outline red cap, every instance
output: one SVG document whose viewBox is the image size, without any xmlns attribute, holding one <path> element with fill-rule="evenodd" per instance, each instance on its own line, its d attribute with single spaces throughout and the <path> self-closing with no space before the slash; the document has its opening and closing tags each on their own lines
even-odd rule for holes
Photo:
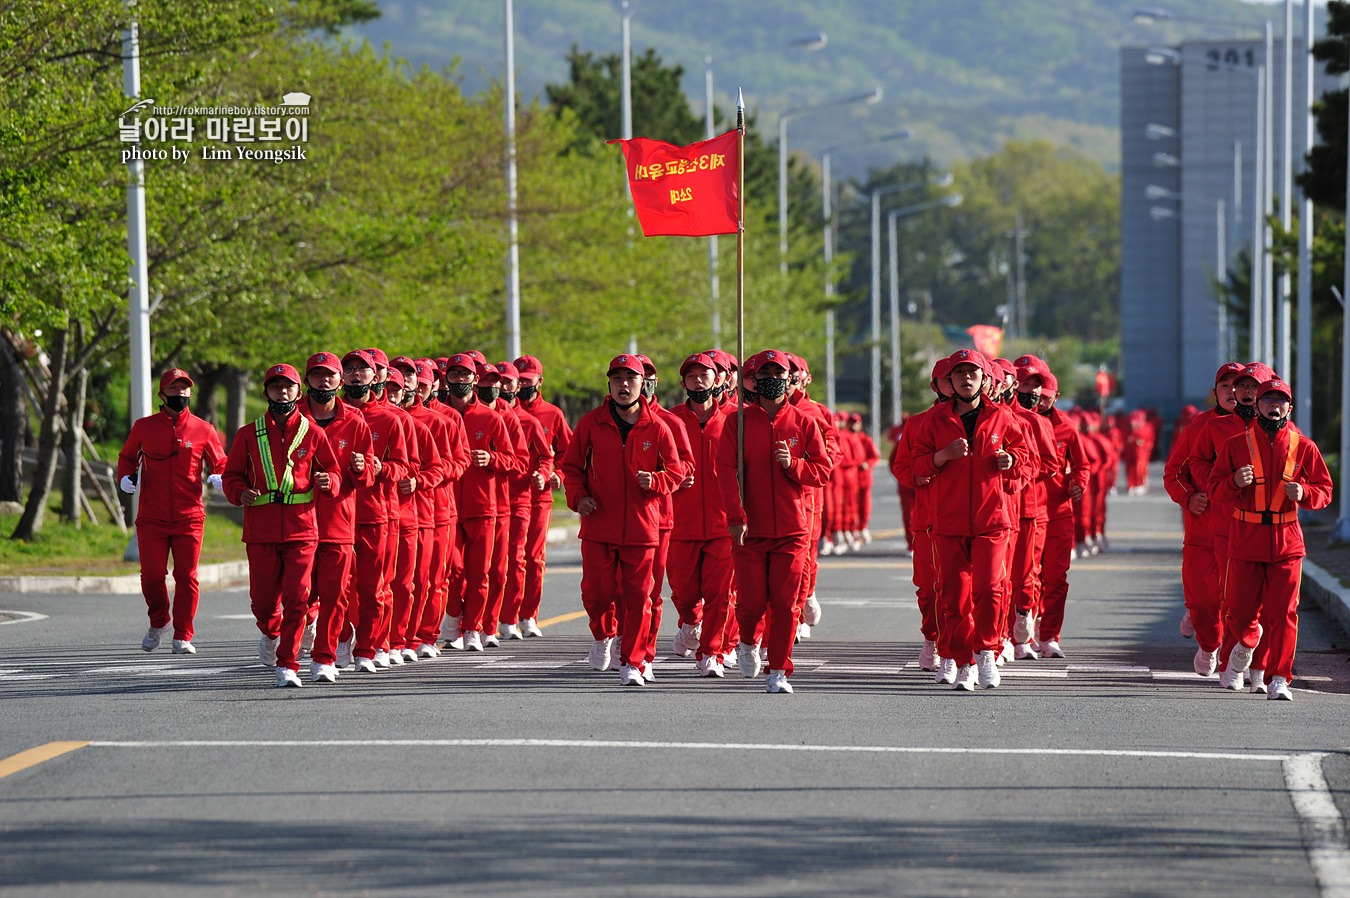
<svg viewBox="0 0 1350 898">
<path fill-rule="evenodd" d="M 1017 366 L 1014 373 L 1019 384 L 1034 377 L 1040 377 L 1043 383 L 1045 377 L 1048 373 L 1048 369 L 1038 360 L 1032 359 L 1030 363 L 1026 365 Z"/>
<path fill-rule="evenodd" d="M 537 358 L 529 355 L 525 355 L 516 359 L 514 364 L 520 376 L 542 376 L 542 364 Z"/>
<path fill-rule="evenodd" d="M 162 390 L 174 382 L 181 380 L 186 380 L 190 388 L 195 385 L 188 373 L 182 369 L 178 368 L 173 368 L 161 373 L 159 384 L 159 389 Z"/>
<path fill-rule="evenodd" d="M 469 353 L 461 352 L 447 358 L 445 368 L 447 372 L 452 368 L 463 368 L 473 373 L 477 373 L 477 363 Z"/>
<path fill-rule="evenodd" d="M 1263 382 L 1257 392 L 1257 400 L 1269 393 L 1281 393 L 1292 402 L 1292 390 L 1287 383 L 1277 377 L 1273 377 Z"/>
<path fill-rule="evenodd" d="M 679 372 L 682 379 L 685 375 L 690 367 L 699 366 L 706 368 L 715 372 L 720 366 L 708 353 L 697 353 L 686 358 L 682 363 Z"/>
<path fill-rule="evenodd" d="M 450 357 L 438 357 L 435 361 L 438 371 L 443 375 L 445 371 Z"/>
<path fill-rule="evenodd" d="M 1250 377 L 1256 380 L 1260 384 L 1276 377 L 1274 370 L 1265 364 L 1258 362 L 1253 362 L 1246 366 L 1238 377 Z"/>
<path fill-rule="evenodd" d="M 397 367 L 391 366 L 388 370 L 387 382 L 404 390 L 407 386 L 403 371 Z"/>
<path fill-rule="evenodd" d="M 805 363 L 802 358 L 793 354 L 785 352 L 789 363 L 789 371 L 793 371 L 800 372 L 805 370 Z"/>
<path fill-rule="evenodd" d="M 321 351 L 310 356 L 306 364 L 305 371 L 306 375 L 316 369 L 323 370 L 340 375 L 342 373 L 340 360 L 335 354 Z"/>
<path fill-rule="evenodd" d="M 851 413 L 846 417 L 850 423 L 862 423 L 862 416 L 858 413 Z"/>
<path fill-rule="evenodd" d="M 272 366 L 268 368 L 264 376 L 264 386 L 272 380 L 278 378 L 285 379 L 298 386 L 302 383 L 299 375 L 295 368 L 288 364 L 283 363 Z"/>
<path fill-rule="evenodd" d="M 365 351 L 373 358 L 376 368 L 387 368 L 389 364 L 387 355 L 384 351 L 378 348 L 370 348 Z"/>
<path fill-rule="evenodd" d="M 501 378 L 515 380 L 519 378 L 520 374 L 516 366 L 510 362 L 503 361 L 495 364 Z"/>
<path fill-rule="evenodd" d="M 805 358 L 800 356 L 793 356 L 799 368 L 803 373 L 810 374 L 809 364 Z"/>
<path fill-rule="evenodd" d="M 1049 371 L 1047 370 L 1040 375 L 1042 379 L 1042 389 L 1043 393 L 1058 393 L 1058 383 L 1056 377 Z"/>
<path fill-rule="evenodd" d="M 937 360 L 932 371 L 932 375 L 931 380 L 935 381 L 946 377 L 950 374 L 951 364 L 950 359 L 945 357 Z"/>
<path fill-rule="evenodd" d="M 738 360 L 732 353 L 722 350 L 717 350 L 720 360 L 723 364 L 724 369 L 729 372 L 739 370 L 739 365 Z"/>
<path fill-rule="evenodd" d="M 373 356 L 366 350 L 351 350 L 341 358 L 344 366 L 349 360 L 356 360 L 369 367 L 374 371 L 376 367 L 376 362 Z"/>
<path fill-rule="evenodd" d="M 647 356 L 643 354 L 637 354 L 636 358 L 642 362 L 644 377 L 648 378 L 657 376 L 657 371 L 651 359 Z"/>
<path fill-rule="evenodd" d="M 991 372 L 991 366 L 987 358 L 977 350 L 969 349 L 960 349 L 948 357 L 952 368 L 962 364 L 971 364 L 986 372 Z"/>
<path fill-rule="evenodd" d="M 1042 368 L 1049 368 L 1043 360 L 1036 356 L 1031 354 L 1025 354 L 1012 362 L 1015 367 L 1028 367 L 1034 364 L 1038 365 Z"/>
<path fill-rule="evenodd" d="M 1000 375 L 1005 377 L 1010 375 L 1016 377 L 1016 368 L 1010 360 L 999 358 L 994 360 L 994 363 L 998 368 Z"/>
<path fill-rule="evenodd" d="M 1244 368 L 1242 364 L 1235 362 L 1229 362 L 1218 369 L 1215 376 L 1215 386 L 1228 380 L 1233 380 L 1242 375 Z"/>
<path fill-rule="evenodd" d="M 463 353 L 473 358 L 476 363 L 483 364 L 487 364 L 487 360 L 483 353 L 477 350 L 469 350 Z"/>
<path fill-rule="evenodd" d="M 899 441 L 903 433 L 903 425 L 897 424 L 888 429 L 886 436 L 890 442 L 895 443 Z"/>
<path fill-rule="evenodd" d="M 414 360 L 405 356 L 401 356 L 393 359 L 390 364 L 401 369 L 416 371 L 416 366 Z"/>
<path fill-rule="evenodd" d="M 779 350 L 769 349 L 753 355 L 747 360 L 743 369 L 746 374 L 752 373 L 767 364 L 775 364 L 787 371 L 791 371 L 791 364 L 789 355 Z"/>
<path fill-rule="evenodd" d="M 607 376 L 618 370 L 625 370 L 643 376 L 645 373 L 641 358 L 636 355 L 622 354 L 612 359 L 607 369 Z"/>
<path fill-rule="evenodd" d="M 489 386 L 500 382 L 500 375 L 498 370 L 494 365 L 484 362 L 477 364 L 476 369 L 480 385 Z"/>
<path fill-rule="evenodd" d="M 415 362 L 415 368 L 419 383 L 425 383 L 430 384 L 437 380 L 440 372 L 436 362 L 430 359 L 417 359 Z"/>
</svg>

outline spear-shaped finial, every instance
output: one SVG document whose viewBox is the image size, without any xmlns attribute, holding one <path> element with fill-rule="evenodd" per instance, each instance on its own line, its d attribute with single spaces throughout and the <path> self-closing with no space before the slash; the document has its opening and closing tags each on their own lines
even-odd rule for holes
<svg viewBox="0 0 1350 898">
<path fill-rule="evenodd" d="M 745 107 L 743 95 L 741 88 L 738 87 L 737 109 L 743 111 Z"/>
</svg>

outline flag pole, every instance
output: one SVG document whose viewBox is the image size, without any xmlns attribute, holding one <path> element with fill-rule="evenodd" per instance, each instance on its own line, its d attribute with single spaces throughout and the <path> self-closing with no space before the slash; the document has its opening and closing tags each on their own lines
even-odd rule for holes
<svg viewBox="0 0 1350 898">
<path fill-rule="evenodd" d="M 744 419 L 745 407 L 741 368 L 745 361 L 744 324 L 744 257 L 745 221 L 745 109 L 742 91 L 738 87 L 737 108 L 738 155 L 738 218 L 737 241 L 737 349 L 738 381 L 735 385 L 737 400 L 737 469 L 743 503 L 745 487 L 744 462 Z"/>
</svg>

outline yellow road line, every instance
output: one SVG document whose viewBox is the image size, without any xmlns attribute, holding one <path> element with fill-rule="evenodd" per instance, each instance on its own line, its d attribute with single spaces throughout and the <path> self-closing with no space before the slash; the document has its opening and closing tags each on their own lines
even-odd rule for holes
<svg viewBox="0 0 1350 898">
<path fill-rule="evenodd" d="M 536 622 L 541 629 L 557 623 L 562 623 L 587 616 L 585 610 L 560 615 Z"/>
<path fill-rule="evenodd" d="M 582 573 L 582 565 L 547 565 L 544 571 L 546 577 L 549 574 L 575 574 Z"/>
<path fill-rule="evenodd" d="M 16 754 L 0 761 L 0 779 L 59 756 L 89 745 L 88 741 L 58 741 L 48 743 Z"/>
<path fill-rule="evenodd" d="M 821 560 L 818 564 L 820 569 L 824 570 L 829 569 L 907 569 L 912 567 L 912 562 L 908 560 L 896 562 L 890 561 L 833 561 Z"/>
</svg>

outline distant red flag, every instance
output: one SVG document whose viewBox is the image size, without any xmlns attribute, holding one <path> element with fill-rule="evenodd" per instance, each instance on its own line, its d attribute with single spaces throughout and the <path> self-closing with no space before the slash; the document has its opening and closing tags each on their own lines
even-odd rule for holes
<svg viewBox="0 0 1350 898">
<path fill-rule="evenodd" d="M 738 227 L 738 161 L 737 157 L 738 131 L 734 130 L 715 138 L 683 147 L 647 138 L 608 141 L 621 144 L 626 160 L 628 178 L 638 220 L 645 236 L 702 236 L 737 233 Z"/>
<path fill-rule="evenodd" d="M 974 325 L 965 331 L 971 336 L 975 348 L 990 360 L 998 356 L 1003 333 L 1000 328 L 989 325 Z"/>
</svg>

